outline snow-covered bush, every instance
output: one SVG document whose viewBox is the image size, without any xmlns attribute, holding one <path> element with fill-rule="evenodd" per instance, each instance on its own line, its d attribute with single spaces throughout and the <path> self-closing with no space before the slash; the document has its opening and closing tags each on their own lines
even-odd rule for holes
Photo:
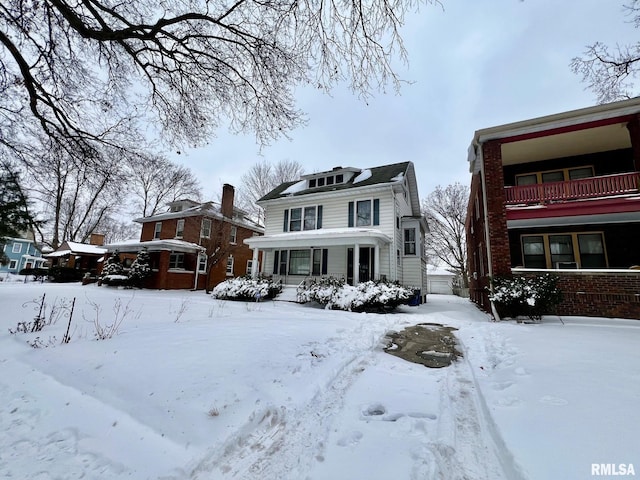
<svg viewBox="0 0 640 480">
<path fill-rule="evenodd" d="M 233 300 L 256 301 L 273 298 L 282 291 L 282 285 L 269 278 L 259 277 L 254 279 L 249 276 L 232 278 L 222 282 L 215 287 L 212 292 L 212 297 L 218 299 Z"/>
<path fill-rule="evenodd" d="M 500 317 L 508 317 L 512 318 L 527 317 L 532 320 L 539 321 L 543 315 L 553 313 L 554 309 L 562 301 L 562 294 L 557 285 L 559 277 L 549 274 L 532 277 L 517 276 L 509 277 L 496 277 L 492 279 L 493 290 L 488 297 L 495 305 Z"/>
<path fill-rule="evenodd" d="M 314 301 L 330 309 L 337 309 L 360 312 L 365 311 L 389 311 L 394 309 L 399 305 L 407 303 L 413 294 L 412 290 L 395 283 L 376 281 L 363 282 L 355 286 L 345 284 L 343 280 L 339 280 L 331 277 L 324 277 L 317 280 L 312 280 L 306 286 L 298 288 L 298 301 L 302 303 Z"/>
<path fill-rule="evenodd" d="M 139 251 L 135 260 L 131 265 L 128 277 L 128 282 L 130 286 L 141 287 L 143 284 L 145 279 L 151 275 L 152 271 L 150 265 L 150 258 L 146 246 Z"/>
<path fill-rule="evenodd" d="M 115 250 L 111 256 L 108 259 L 103 269 L 102 274 L 103 276 L 110 275 L 117 275 L 122 274 L 123 268 L 118 250 Z"/>
</svg>

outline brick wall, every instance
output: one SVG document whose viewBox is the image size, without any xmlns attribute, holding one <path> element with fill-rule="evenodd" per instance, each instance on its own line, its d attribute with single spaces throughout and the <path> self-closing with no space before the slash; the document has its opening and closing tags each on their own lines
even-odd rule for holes
<svg viewBox="0 0 640 480">
<path fill-rule="evenodd" d="M 557 311 L 557 315 L 588 316 L 640 319 L 640 271 L 631 270 L 616 272 L 590 272 L 586 271 L 558 272 L 552 272 L 560 277 L 558 285 L 563 293 L 563 300 Z M 530 276 L 535 274 L 529 273 L 524 273 L 525 276 Z M 537 273 L 549 273 L 549 271 L 542 271 Z"/>
<path fill-rule="evenodd" d="M 511 274 L 511 264 L 506 214 L 506 200 L 504 188 L 504 180 L 501 151 L 501 143 L 497 140 L 493 140 L 482 144 L 487 205 L 491 253 L 492 272 L 494 276 Z"/>
</svg>

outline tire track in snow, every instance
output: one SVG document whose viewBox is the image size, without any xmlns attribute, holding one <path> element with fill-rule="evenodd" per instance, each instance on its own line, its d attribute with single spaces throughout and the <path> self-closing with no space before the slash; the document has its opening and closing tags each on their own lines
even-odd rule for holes
<svg viewBox="0 0 640 480">
<path fill-rule="evenodd" d="M 526 478 L 515 464 L 512 456 L 496 429 L 470 365 L 464 356 L 450 366 L 441 389 L 441 411 L 438 428 L 438 441 L 430 444 L 430 449 L 436 463 L 435 467 L 430 473 L 430 479 L 465 480 L 522 480 Z"/>
<path fill-rule="evenodd" d="M 356 329 L 343 336 L 350 340 L 349 351 L 341 365 L 323 386 L 319 387 L 310 401 L 296 408 L 272 405 L 267 408 L 254 412 L 242 429 L 200 462 L 193 470 L 190 478 L 194 480 L 217 479 L 303 480 L 307 478 L 315 462 L 323 462 L 326 442 L 330 434 L 334 419 L 343 407 L 345 394 L 373 359 L 375 351 L 391 324 L 400 321 L 402 317 L 398 317 L 374 324 L 365 318 Z M 332 347 L 329 355 L 345 349 L 346 345 L 336 342 L 335 338 L 324 346 Z"/>
</svg>

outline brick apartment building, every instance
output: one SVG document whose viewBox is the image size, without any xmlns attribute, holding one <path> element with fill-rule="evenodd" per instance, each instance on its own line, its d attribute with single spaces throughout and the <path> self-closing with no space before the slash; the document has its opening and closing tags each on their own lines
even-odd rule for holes
<svg viewBox="0 0 640 480">
<path fill-rule="evenodd" d="M 628 100 L 518 122 L 476 131 L 469 153 L 470 170 L 472 174 L 471 189 L 466 223 L 471 299 L 488 312 L 492 311 L 488 296 L 491 277 L 514 274 L 531 275 L 552 272 L 559 276 L 564 298 L 557 314 L 635 318 L 640 319 L 640 98 Z"/>
</svg>

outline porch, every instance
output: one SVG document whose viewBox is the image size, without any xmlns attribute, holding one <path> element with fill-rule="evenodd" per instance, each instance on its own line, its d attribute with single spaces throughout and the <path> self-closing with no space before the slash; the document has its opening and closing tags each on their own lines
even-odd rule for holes
<svg viewBox="0 0 640 480">
<path fill-rule="evenodd" d="M 244 241 L 253 249 L 255 259 L 262 251 L 263 261 L 259 272 L 257 269 L 258 261 L 252 263 L 257 267 L 251 272 L 254 276 L 260 273 L 271 276 L 284 285 L 296 286 L 310 279 L 329 276 L 343 279 L 348 283 L 354 285 L 365 281 L 383 278 L 393 279 L 394 275 L 390 270 L 390 250 L 391 239 L 377 229 L 327 229 L 310 233 L 302 232 L 249 238 Z"/>
<path fill-rule="evenodd" d="M 506 205 L 523 205 L 541 204 L 607 197 L 639 193 L 640 177 L 640 172 L 630 172 L 619 174 L 599 176 L 572 180 L 505 187 Z"/>
</svg>

